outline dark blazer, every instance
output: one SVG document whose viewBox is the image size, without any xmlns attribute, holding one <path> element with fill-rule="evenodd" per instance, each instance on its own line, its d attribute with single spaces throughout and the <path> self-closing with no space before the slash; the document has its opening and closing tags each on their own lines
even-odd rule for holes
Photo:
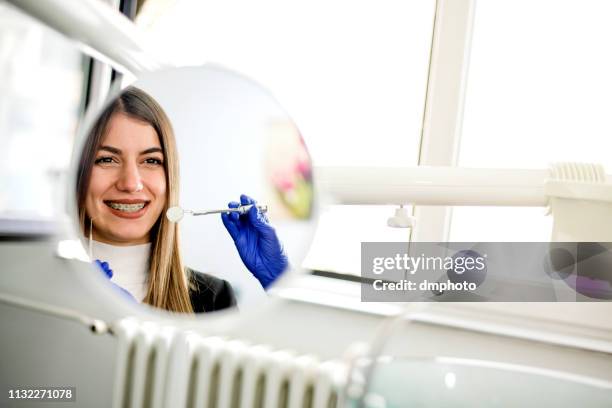
<svg viewBox="0 0 612 408">
<path fill-rule="evenodd" d="M 189 293 L 192 306 L 195 313 L 210 312 L 229 308 L 236 305 L 236 300 L 235 295 L 230 283 L 227 281 L 202 272 L 195 271 L 187 268 L 190 273 L 190 278 Z"/>
</svg>

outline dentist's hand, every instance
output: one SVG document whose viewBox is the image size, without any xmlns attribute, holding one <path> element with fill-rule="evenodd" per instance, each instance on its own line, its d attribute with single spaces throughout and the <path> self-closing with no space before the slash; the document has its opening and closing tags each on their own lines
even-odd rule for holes
<svg viewBox="0 0 612 408">
<path fill-rule="evenodd" d="M 103 262 L 97 259 L 96 258 L 95 263 L 105 274 L 106 276 L 109 280 L 111 279 L 113 275 L 113 271 L 112 270 L 107 262 Z M 132 296 L 130 292 L 111 281 L 111 284 L 115 287 L 121 292 L 125 295 L 132 300 L 136 301 L 136 299 Z"/>
<path fill-rule="evenodd" d="M 233 240 L 244 264 L 259 281 L 265 290 L 288 268 L 288 259 L 285 253 L 273 227 L 269 223 L 267 217 L 257 209 L 255 200 L 243 194 L 240 199 L 242 205 L 254 204 L 245 215 L 234 213 L 221 213 L 223 223 Z M 240 204 L 232 201 L 228 204 L 229 208 L 238 208 Z"/>
</svg>

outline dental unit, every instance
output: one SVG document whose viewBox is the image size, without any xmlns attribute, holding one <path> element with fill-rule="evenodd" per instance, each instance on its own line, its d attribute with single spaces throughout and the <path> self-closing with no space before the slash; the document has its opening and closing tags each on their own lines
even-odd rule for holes
<svg viewBox="0 0 612 408">
<path fill-rule="evenodd" d="M 81 242 L 72 235 L 59 242 L 33 241 L 31 252 L 10 241 L 4 248 L 6 271 L 44 271 L 41 282 L 49 287 L 41 295 L 8 274 L 0 296 L 3 313 L 5 357 L 17 362 L 10 375 L 25 384 L 24 377 L 34 383 L 51 375 L 80 387 L 78 403 L 118 407 L 224 407 L 367 408 L 410 406 L 391 403 L 393 395 L 412 393 L 418 406 L 420 398 L 444 398 L 455 403 L 514 406 L 546 406 L 544 398 L 564 406 L 604 405 L 612 401 L 612 328 L 605 302 L 532 304 L 526 303 L 459 304 L 442 302 L 364 303 L 355 295 L 359 282 L 342 281 L 342 289 L 334 292 L 340 280 L 302 274 L 292 283 L 274 288 L 262 309 L 207 316 L 200 320 L 157 314 L 121 301 L 102 303 L 108 299 L 94 290 L 106 279 L 86 276 L 92 256 L 90 222 L 89 259 Z M 612 242 L 612 178 L 599 163 L 554 163 L 547 169 L 477 169 L 418 162 L 422 165 L 410 167 L 314 167 L 313 178 L 320 197 L 328 198 L 331 204 L 396 206 L 386 226 L 413 229 L 429 224 L 412 205 L 428 209 L 447 206 L 501 206 L 545 208 L 554 221 L 550 241 Z M 173 66 L 144 44 L 136 26 L 98 1 L 82 1 L 77 8 L 61 0 L 9 0 L 11 4 L 77 42 L 122 73 L 137 75 Z M 164 214 L 171 223 L 179 223 L 185 215 L 246 214 L 255 205 L 261 213 L 268 213 L 268 205 L 253 204 L 201 211 L 172 206 Z M 438 31 L 454 8 L 466 4 L 466 21 L 473 17 L 473 2 L 437 0 Z M 55 302 L 54 289 L 75 286 L 75 280 L 85 289 L 82 304 L 77 295 Z M 106 203 L 118 211 L 137 212 L 146 203 Z M 440 127 L 456 124 L 428 111 L 428 122 Z M 443 82 L 437 88 L 460 90 Z M 458 46 L 444 41 L 438 48 Z M 461 97 L 445 99 L 452 106 Z M 452 66 L 442 58 L 437 65 Z M 431 59 L 440 56 L 434 48 Z"/>
</svg>

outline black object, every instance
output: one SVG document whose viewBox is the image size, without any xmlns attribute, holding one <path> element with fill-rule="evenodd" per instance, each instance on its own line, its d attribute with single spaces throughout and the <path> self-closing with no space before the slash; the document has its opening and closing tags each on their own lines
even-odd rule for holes
<svg viewBox="0 0 612 408">
<path fill-rule="evenodd" d="M 192 306 L 195 313 L 211 312 L 221 310 L 232 307 L 236 305 L 236 300 L 234 292 L 231 285 L 228 281 L 218 278 L 208 274 L 192 270 L 187 268 L 190 278 L 189 293 Z"/>
</svg>

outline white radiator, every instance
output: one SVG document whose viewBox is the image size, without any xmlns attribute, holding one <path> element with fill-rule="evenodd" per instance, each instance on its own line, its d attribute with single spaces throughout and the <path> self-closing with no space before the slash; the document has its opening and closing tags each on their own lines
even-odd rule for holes
<svg viewBox="0 0 612 408">
<path fill-rule="evenodd" d="M 152 408 L 157 407 L 180 408 L 335 408 L 339 406 L 340 395 L 346 376 L 346 365 L 337 361 L 320 361 L 314 356 L 298 355 L 289 351 L 277 350 L 265 345 L 253 345 L 242 341 L 204 336 L 199 333 L 180 331 L 152 323 L 124 319 L 114 328 L 118 341 L 118 346 L 113 401 L 113 408 Z"/>
</svg>

